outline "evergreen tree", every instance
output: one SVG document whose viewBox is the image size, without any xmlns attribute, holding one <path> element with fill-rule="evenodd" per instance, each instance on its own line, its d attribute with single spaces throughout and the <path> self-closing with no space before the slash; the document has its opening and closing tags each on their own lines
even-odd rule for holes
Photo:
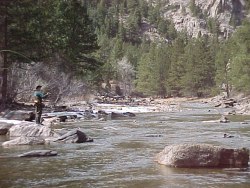
<svg viewBox="0 0 250 188">
<path fill-rule="evenodd" d="M 250 28 L 250 22 L 246 21 L 242 27 L 238 29 L 232 39 L 235 45 L 233 50 L 232 51 L 233 54 L 232 59 L 230 65 L 231 70 L 230 71 L 230 76 L 232 80 L 233 84 L 234 87 L 238 90 L 245 92 L 250 92 L 250 85 L 249 87 L 250 76 L 250 32 L 249 34 Z"/>
<path fill-rule="evenodd" d="M 169 54 L 168 49 L 168 47 L 164 45 L 162 46 L 156 46 L 154 43 L 151 47 L 149 52 L 142 55 L 142 57 L 139 62 L 137 76 L 136 83 L 136 87 L 138 91 L 142 92 L 147 95 L 157 95 L 163 97 L 165 97 L 167 92 L 167 86 L 166 82 L 168 77 L 168 72 L 170 64 Z"/>
<path fill-rule="evenodd" d="M 126 0 L 127 2 L 127 10 L 129 11 L 126 11 L 130 14 L 135 12 L 135 11 L 139 6 L 139 0 Z"/>
<path fill-rule="evenodd" d="M 148 18 L 150 23 L 155 25 L 156 26 L 158 25 L 158 21 L 161 19 L 160 11 L 160 7 L 157 3 L 157 6 L 153 6 L 152 4 L 149 5 Z"/>
<path fill-rule="evenodd" d="M 91 53 L 98 49 L 96 41 L 96 36 L 93 31 L 92 23 L 89 18 L 85 4 L 75 0 L 70 1 L 68 0 L 63 1 L 57 0 L 38 1 L 26 0 L 25 1 L 19 0 L 12 0 L 7 4 L 9 5 L 3 8 L 8 12 L 7 16 L 8 22 L 6 35 L 7 41 L 7 49 L 17 53 L 8 53 L 8 62 L 18 61 L 21 62 L 25 62 L 28 58 L 36 61 L 48 62 L 52 58 L 56 56 L 64 59 L 66 63 L 63 64 L 67 71 L 74 71 L 78 73 L 93 70 L 97 68 L 99 63 L 92 57 Z"/>
<path fill-rule="evenodd" d="M 187 43 L 188 39 L 187 38 L 187 34 L 185 33 L 180 33 L 178 37 L 173 41 L 171 48 L 170 56 L 171 60 L 171 64 L 169 72 L 168 85 L 170 90 L 169 94 L 174 95 L 181 96 L 182 91 L 184 88 L 182 81 L 182 78 L 185 74 L 185 64 L 186 62 L 184 56 L 185 51 L 185 47 Z"/>
<path fill-rule="evenodd" d="M 229 76 L 230 66 L 230 60 L 232 57 L 232 55 L 229 47 L 229 43 L 221 43 L 220 47 L 216 55 L 216 59 L 215 63 L 216 67 L 216 74 L 215 79 L 217 87 L 217 88 L 225 90 L 227 94 L 227 98 L 228 97 L 230 96 L 231 80 Z"/>
<path fill-rule="evenodd" d="M 127 23 L 128 40 L 134 43 L 138 43 L 140 41 L 139 36 L 139 23 L 141 18 L 140 17 L 138 10 L 137 11 L 137 8 L 133 14 L 131 13 L 128 18 Z"/>
<path fill-rule="evenodd" d="M 51 57 L 56 53 L 66 58 L 71 64 L 71 68 L 75 66 L 79 66 L 83 68 L 90 69 L 94 68 L 96 62 L 87 55 L 99 48 L 98 47 L 96 41 L 96 36 L 93 32 L 92 23 L 88 16 L 86 8 L 76 0 L 70 1 L 49 0 L 45 2 L 28 0 L 26 1 L 18 1 L 9 7 L 10 11 L 9 24 L 9 47 L 12 49 L 27 55 L 27 56 L 40 61 Z"/>
<path fill-rule="evenodd" d="M 207 46 L 206 43 L 208 42 L 203 39 L 205 38 L 199 38 L 197 39 L 193 39 L 189 41 L 189 43 L 186 47 L 185 51 L 185 55 L 186 65 L 185 64 L 186 73 L 183 78 L 183 82 L 185 86 L 185 90 L 187 94 L 196 95 L 200 97 L 206 95 L 204 94 L 209 94 L 209 90 L 214 86 L 214 63 L 209 53 L 207 52 L 209 51 Z"/>
</svg>

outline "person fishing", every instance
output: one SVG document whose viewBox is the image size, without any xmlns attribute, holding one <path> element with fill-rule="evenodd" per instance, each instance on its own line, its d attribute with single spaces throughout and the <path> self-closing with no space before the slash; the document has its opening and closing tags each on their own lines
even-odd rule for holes
<svg viewBox="0 0 250 188">
<path fill-rule="evenodd" d="M 36 124 L 41 124 L 41 118 L 43 107 L 46 106 L 42 103 L 44 98 L 45 98 L 50 94 L 48 93 L 44 94 L 41 89 L 42 87 L 43 86 L 40 85 L 36 86 L 36 88 L 34 94 L 35 99 L 34 101 L 35 105 L 34 103 L 35 109 L 35 118 Z"/>
</svg>

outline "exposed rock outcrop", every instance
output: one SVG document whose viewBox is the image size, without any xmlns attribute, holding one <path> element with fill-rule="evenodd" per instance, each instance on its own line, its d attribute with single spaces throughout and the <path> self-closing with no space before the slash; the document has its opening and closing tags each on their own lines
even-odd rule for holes
<svg viewBox="0 0 250 188">
<path fill-rule="evenodd" d="M 228 149 L 223 147 L 206 144 L 181 144 L 179 145 L 174 145 L 166 146 L 164 150 L 158 154 L 155 159 L 158 163 L 169 166 L 174 167 L 188 167 L 192 168 L 205 167 L 210 168 L 208 167 L 227 168 L 242 168 L 248 166 L 249 156 L 249 150 L 245 149 L 246 148 L 240 149 Z"/>
<path fill-rule="evenodd" d="M 186 30 L 191 36 L 196 37 L 200 34 L 203 35 L 211 35 L 211 34 L 208 28 L 208 22 L 209 18 L 216 20 L 219 25 L 220 37 L 226 38 L 230 36 L 234 31 L 234 25 L 239 25 L 241 21 L 244 17 L 244 12 L 243 8 L 245 4 L 243 0 L 195 0 L 195 4 L 196 8 L 200 15 L 194 15 L 190 8 L 190 4 L 191 0 L 169 0 L 167 4 L 162 8 L 162 12 L 164 12 L 164 17 L 173 21 L 174 24 L 177 31 L 181 31 Z"/>
</svg>

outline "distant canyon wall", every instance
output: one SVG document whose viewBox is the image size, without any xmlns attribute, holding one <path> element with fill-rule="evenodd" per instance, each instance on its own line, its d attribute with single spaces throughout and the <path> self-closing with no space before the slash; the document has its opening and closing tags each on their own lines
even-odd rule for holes
<svg viewBox="0 0 250 188">
<path fill-rule="evenodd" d="M 220 37 L 226 38 L 231 35 L 234 31 L 236 26 L 240 25 L 246 14 L 244 10 L 245 2 L 244 0 L 195 0 L 195 5 L 203 16 L 195 16 L 190 9 L 191 0 L 166 0 L 166 4 L 162 11 L 166 19 L 171 19 L 174 23 L 177 31 L 181 31 L 186 30 L 191 36 L 196 37 L 200 34 L 203 35 L 212 35 L 211 31 L 208 30 L 208 19 L 210 18 L 214 19 L 218 23 L 219 29 L 219 33 Z"/>
</svg>

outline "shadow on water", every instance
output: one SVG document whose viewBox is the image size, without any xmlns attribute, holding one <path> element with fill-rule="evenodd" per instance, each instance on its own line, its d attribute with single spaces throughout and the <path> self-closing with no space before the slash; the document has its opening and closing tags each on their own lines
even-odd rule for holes
<svg viewBox="0 0 250 188">
<path fill-rule="evenodd" d="M 243 147 L 250 148 L 250 125 L 240 123 L 243 121 L 249 121 L 250 117 L 244 116 L 229 116 L 231 122 L 226 124 L 216 123 L 205 123 L 203 121 L 219 119 L 221 112 L 205 104 L 191 103 L 183 104 L 182 110 L 170 112 L 158 113 L 147 113 L 137 114 L 136 119 L 126 120 L 117 120 L 101 122 L 95 121 L 89 121 L 67 124 L 62 125 L 66 128 L 80 127 L 85 130 L 85 133 L 94 139 L 94 143 L 70 144 L 56 144 L 45 146 L 30 146 L 10 148 L 0 148 L 1 156 L 13 156 L 34 149 L 50 149 L 58 151 L 58 156 L 46 158 L 8 158 L 0 159 L 0 187 L 60 187 L 107 188 L 166 188 L 221 187 L 234 188 L 238 187 L 245 188 L 250 187 L 250 170 L 244 171 L 227 171 L 223 169 L 181 169 L 171 168 L 158 164 L 154 162 L 154 156 L 159 152 L 167 145 L 185 143 L 208 143 L 216 145 L 223 145 L 234 148 Z M 225 132 L 235 136 L 229 139 L 222 138 Z M 3 142 L 6 138 L 0 136 L 0 142 Z"/>
</svg>

